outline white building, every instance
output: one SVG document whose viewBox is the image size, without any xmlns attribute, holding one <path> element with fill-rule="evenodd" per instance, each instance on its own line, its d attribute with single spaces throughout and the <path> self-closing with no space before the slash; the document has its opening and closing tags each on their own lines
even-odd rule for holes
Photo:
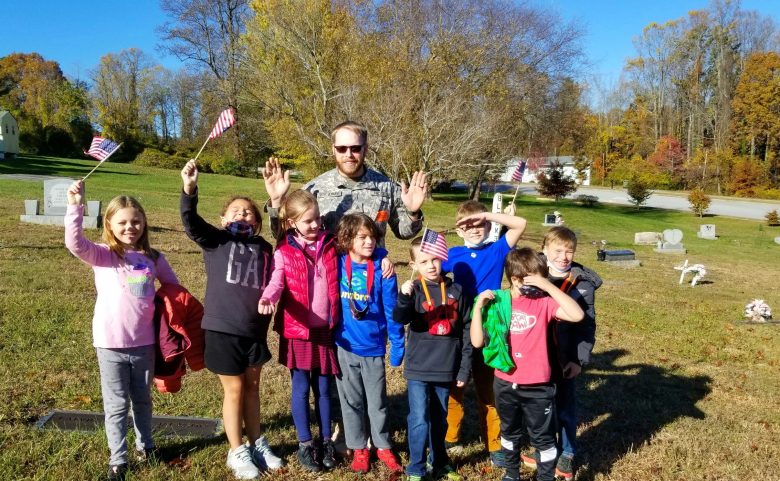
<svg viewBox="0 0 780 481">
<path fill-rule="evenodd" d="M 1 110 L 0 113 L 0 159 L 2 159 L 6 156 L 16 156 L 19 152 L 19 133 L 17 121 L 9 111 Z"/>
<path fill-rule="evenodd" d="M 562 165 L 564 174 L 574 179 L 578 185 L 582 185 L 586 186 L 590 185 L 591 175 L 591 168 L 585 169 L 583 173 L 583 180 L 580 182 L 575 164 L 575 158 L 572 156 L 555 156 L 551 157 L 536 158 L 531 161 L 526 163 L 526 167 L 523 173 L 521 183 L 536 183 L 536 175 L 539 170 L 551 168 L 553 164 L 558 163 Z M 516 158 L 508 161 L 507 168 L 500 178 L 501 181 L 510 182 L 513 174 L 519 162 L 526 159 Z"/>
</svg>

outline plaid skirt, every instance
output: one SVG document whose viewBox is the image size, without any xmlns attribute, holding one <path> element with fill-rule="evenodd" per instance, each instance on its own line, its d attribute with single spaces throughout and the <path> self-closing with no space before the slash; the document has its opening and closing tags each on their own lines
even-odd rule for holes
<svg viewBox="0 0 780 481">
<path fill-rule="evenodd" d="M 308 340 L 280 338 L 279 347 L 279 362 L 290 369 L 319 370 L 321 375 L 339 375 L 339 369 L 332 332 L 327 328 L 322 329 L 310 329 Z"/>
</svg>

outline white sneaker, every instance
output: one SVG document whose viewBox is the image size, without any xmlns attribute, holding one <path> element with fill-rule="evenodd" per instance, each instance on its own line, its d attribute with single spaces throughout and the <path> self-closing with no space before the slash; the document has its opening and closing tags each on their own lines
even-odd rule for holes
<svg viewBox="0 0 780 481">
<path fill-rule="evenodd" d="M 283 467 L 283 462 L 281 458 L 275 455 L 271 449 L 269 444 L 265 436 L 262 436 L 257 439 L 254 446 L 247 444 L 251 453 L 252 458 L 256 465 L 264 469 L 270 469 L 274 470 Z"/>
<path fill-rule="evenodd" d="M 258 478 L 260 473 L 252 458 L 249 448 L 245 444 L 234 449 L 229 450 L 227 458 L 227 466 L 232 470 L 235 477 L 239 479 L 254 479 Z"/>
</svg>

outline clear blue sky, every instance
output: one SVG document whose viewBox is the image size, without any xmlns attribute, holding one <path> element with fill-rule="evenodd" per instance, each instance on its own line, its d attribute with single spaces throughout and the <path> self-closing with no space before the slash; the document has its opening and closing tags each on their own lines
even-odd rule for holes
<svg viewBox="0 0 780 481">
<path fill-rule="evenodd" d="M 16 1 L 3 11 L 2 27 L 4 31 L 3 40 L 0 44 L 0 57 L 13 52 L 38 52 L 48 60 L 56 60 L 68 77 L 88 79 L 88 70 L 94 69 L 102 55 L 133 47 L 139 48 L 168 68 L 177 69 L 180 65 L 176 58 L 164 57 L 155 49 L 158 39 L 154 29 L 165 21 L 157 0 L 86 0 L 75 2 L 56 0 Z M 617 80 L 626 58 L 636 55 L 631 39 L 640 34 L 644 26 L 654 21 L 659 23 L 686 16 L 688 11 L 707 8 L 709 0 L 531 0 L 534 4 L 557 11 L 564 19 L 578 19 L 585 28 L 584 50 L 593 68 L 592 73 L 598 75 L 609 85 Z M 747 10 L 756 10 L 780 23 L 780 0 L 743 0 L 742 7 Z"/>
</svg>

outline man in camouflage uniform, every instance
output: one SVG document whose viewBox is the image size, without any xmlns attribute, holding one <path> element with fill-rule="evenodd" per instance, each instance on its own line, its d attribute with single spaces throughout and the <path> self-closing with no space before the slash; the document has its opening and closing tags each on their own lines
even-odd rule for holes
<svg viewBox="0 0 780 481">
<path fill-rule="evenodd" d="M 356 122 L 348 121 L 335 127 L 331 133 L 333 154 L 336 161 L 336 167 L 309 182 L 303 187 L 317 198 L 325 228 L 335 234 L 339 220 L 347 213 L 361 212 L 374 219 L 382 235 L 377 241 L 378 246 L 384 246 L 384 238 L 388 225 L 398 239 L 411 239 L 421 230 L 423 217 L 420 208 L 425 198 L 428 186 L 426 176 L 423 172 L 415 172 L 408 187 L 404 183 L 399 186 L 384 175 L 365 166 L 364 158 L 368 148 L 366 128 Z M 275 232 L 278 225 L 278 208 L 290 185 L 289 171 L 283 172 L 277 160 L 272 158 L 266 164 L 263 174 L 270 199 L 268 211 L 271 218 L 271 229 Z"/>
</svg>

